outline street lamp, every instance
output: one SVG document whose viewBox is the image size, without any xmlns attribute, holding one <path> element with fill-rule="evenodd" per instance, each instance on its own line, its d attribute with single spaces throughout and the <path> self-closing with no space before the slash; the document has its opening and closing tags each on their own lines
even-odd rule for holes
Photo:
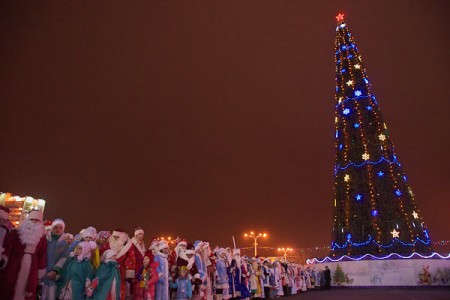
<svg viewBox="0 0 450 300">
<path fill-rule="evenodd" d="M 258 242 L 257 244 L 257 239 L 261 237 L 265 237 L 264 238 L 268 236 L 266 233 L 260 233 L 256 235 L 255 234 L 253 231 L 248 234 L 246 233 L 245 232 L 244 237 L 249 237 L 254 239 L 254 254 L 255 258 L 257 255 L 257 248 Z"/>
<path fill-rule="evenodd" d="M 278 248 L 278 251 L 282 251 L 284 254 L 284 258 L 286 262 L 287 259 L 287 252 L 292 251 L 294 250 L 291 248 L 286 248 L 282 247 L 284 248 Z"/>
</svg>

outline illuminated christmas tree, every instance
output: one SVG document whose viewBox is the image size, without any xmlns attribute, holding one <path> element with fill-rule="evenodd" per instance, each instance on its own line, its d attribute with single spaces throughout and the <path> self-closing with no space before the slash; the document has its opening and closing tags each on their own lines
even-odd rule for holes
<svg viewBox="0 0 450 300">
<path fill-rule="evenodd" d="M 408 185 L 407 178 L 395 153 L 394 146 L 382 116 L 353 36 L 349 31 L 342 14 L 338 14 L 337 21 L 335 48 L 336 76 L 336 87 L 335 98 L 336 102 L 335 119 L 336 155 L 335 178 L 334 223 L 332 231 L 332 256 L 346 255 L 357 256 L 365 254 L 382 255 L 393 253 L 405 255 L 415 252 L 426 254 L 431 252 L 431 243 L 419 209 L 415 203 L 413 191 Z"/>
</svg>

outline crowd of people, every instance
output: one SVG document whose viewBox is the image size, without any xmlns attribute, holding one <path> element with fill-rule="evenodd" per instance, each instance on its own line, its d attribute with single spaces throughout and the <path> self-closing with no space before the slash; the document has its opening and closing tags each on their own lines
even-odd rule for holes
<svg viewBox="0 0 450 300">
<path fill-rule="evenodd" d="M 42 211 L 31 211 L 26 219 L 16 228 L 7 227 L 8 210 L 0 206 L 0 299 L 111 299 L 186 300 L 266 299 L 292 295 L 316 289 L 329 289 L 331 279 L 328 267 L 320 271 L 281 259 L 241 256 L 240 249 L 232 248 L 211 247 L 207 241 L 198 240 L 192 243 L 180 238 L 175 241 L 172 251 L 167 241 L 155 238 L 147 248 L 144 242 L 144 229 L 136 228 L 131 239 L 124 230 L 104 231 L 99 232 L 93 227 L 89 227 L 74 236 L 65 232 L 65 222 L 61 219 L 56 219 L 45 226 Z"/>
</svg>

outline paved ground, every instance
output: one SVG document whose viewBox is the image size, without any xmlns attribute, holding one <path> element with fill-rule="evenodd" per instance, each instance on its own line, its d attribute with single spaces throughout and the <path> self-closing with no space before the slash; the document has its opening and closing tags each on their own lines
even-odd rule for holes
<svg viewBox="0 0 450 300">
<path fill-rule="evenodd" d="M 450 288 L 385 288 L 387 289 L 377 288 L 373 289 L 369 288 L 339 289 L 340 288 L 323 291 L 313 291 L 302 293 L 301 294 L 284 298 L 277 298 L 280 300 L 325 300 L 399 300 L 450 300 Z"/>
</svg>

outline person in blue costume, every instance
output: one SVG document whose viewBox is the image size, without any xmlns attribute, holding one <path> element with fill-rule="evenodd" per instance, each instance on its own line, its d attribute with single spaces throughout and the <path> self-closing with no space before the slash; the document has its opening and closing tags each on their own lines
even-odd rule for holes
<svg viewBox="0 0 450 300">
<path fill-rule="evenodd" d="M 117 253 L 114 249 L 109 249 L 104 252 L 102 256 L 102 261 L 98 269 L 97 269 L 95 277 L 88 288 L 87 292 L 87 296 L 92 298 L 96 300 L 120 300 L 120 283 L 121 281 L 119 269 L 117 261 Z"/>
<path fill-rule="evenodd" d="M 93 276 L 93 268 L 90 261 L 91 253 L 96 247 L 96 243 L 92 241 L 84 241 L 79 243 L 66 261 L 63 268 L 60 279 L 58 283 L 59 297 L 60 300 L 82 300 L 86 299 L 87 288 L 89 287 Z"/>
<path fill-rule="evenodd" d="M 65 227 L 65 222 L 61 219 L 55 219 L 51 224 L 50 232 L 47 235 L 47 263 L 46 274 L 43 280 L 43 285 L 42 300 L 56 300 L 56 278 L 61 272 L 67 257 L 65 253 L 69 245 L 66 240 L 66 234 L 64 233 Z"/>
<path fill-rule="evenodd" d="M 158 263 L 157 269 L 156 270 L 158 274 L 159 279 L 156 285 L 155 300 L 169 300 L 169 283 L 168 256 L 168 252 L 169 248 L 167 242 L 162 240 L 157 243 L 155 247 L 155 254 L 154 261 Z"/>
<path fill-rule="evenodd" d="M 215 296 L 216 300 L 222 300 L 223 298 L 223 294 L 224 290 L 229 288 L 228 278 L 227 271 L 227 263 L 228 263 L 226 255 L 226 250 L 222 248 L 220 248 L 216 250 L 216 275 L 215 282 L 216 294 Z"/>
<path fill-rule="evenodd" d="M 179 300 L 187 300 L 191 298 L 192 296 L 192 285 L 190 280 L 188 276 L 188 270 L 186 266 L 183 266 L 179 268 L 178 276 L 176 280 L 171 282 L 170 285 L 171 287 L 176 289 L 177 290 L 176 295 L 176 299 Z"/>
</svg>

